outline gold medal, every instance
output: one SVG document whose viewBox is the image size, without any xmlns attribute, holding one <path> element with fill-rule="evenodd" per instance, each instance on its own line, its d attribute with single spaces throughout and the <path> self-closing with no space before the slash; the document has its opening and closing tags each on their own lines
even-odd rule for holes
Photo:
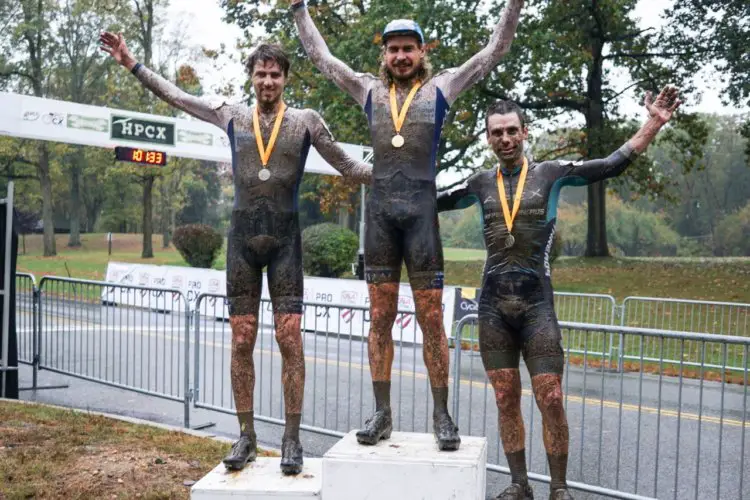
<svg viewBox="0 0 750 500">
<path fill-rule="evenodd" d="M 514 221 L 520 208 L 523 190 L 528 171 L 528 161 L 525 156 L 524 159 L 515 196 L 513 202 L 513 208 L 511 214 L 508 203 L 504 186 L 502 171 L 502 167 L 498 166 L 497 175 L 497 183 L 499 196 L 507 229 L 509 233 L 505 241 L 505 248 L 509 250 L 515 243 L 515 239 L 511 232 L 512 230 Z"/>
<path fill-rule="evenodd" d="M 282 102 L 276 117 L 273 130 L 267 147 L 264 144 L 260 127 L 258 106 L 255 107 L 253 115 L 253 124 L 256 141 L 263 168 L 259 171 L 258 176 L 261 181 L 267 181 L 271 176 L 270 170 L 266 168 L 275 145 L 283 119 L 286 108 L 285 102 Z"/>
<path fill-rule="evenodd" d="M 390 101 L 392 117 L 396 134 L 391 141 L 394 148 L 402 148 L 405 142 L 404 138 L 400 133 L 401 129 L 404 123 L 408 109 L 416 93 L 421 86 L 421 82 L 417 81 L 410 91 L 400 111 L 398 109 L 395 84 L 392 84 L 390 90 Z"/>
</svg>

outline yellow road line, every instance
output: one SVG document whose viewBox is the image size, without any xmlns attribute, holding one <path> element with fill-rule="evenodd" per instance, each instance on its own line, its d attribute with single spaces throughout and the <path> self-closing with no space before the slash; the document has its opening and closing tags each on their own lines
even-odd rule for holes
<svg viewBox="0 0 750 500">
<path fill-rule="evenodd" d="M 626 411 L 632 411 L 678 418 L 694 421 L 699 421 L 738 427 L 742 427 L 743 422 L 735 419 L 723 419 L 716 417 L 665 409 L 661 409 L 648 406 L 643 406 L 615 401 L 596 398 L 584 398 L 580 396 L 567 395 L 567 401 L 592 406 L 601 406 L 612 409 L 622 409 Z M 405 376 L 423 380 L 428 379 L 426 374 L 413 371 L 393 369 L 392 376 Z M 305 355 L 305 361 L 313 363 L 320 362 L 335 366 L 342 364 L 334 360 Z M 459 383 L 482 389 L 491 387 L 485 382 L 461 379 Z M 205 340 L 202 344 L 215 347 L 231 348 L 230 344 L 224 343 L 220 344 Z M 350 362 L 345 364 L 359 370 L 369 369 L 369 365 L 358 363 Z M 260 353 L 267 353 L 277 357 L 281 356 L 278 351 L 267 349 L 256 349 Z M 528 397 L 533 397 L 532 390 L 525 389 L 521 392 Z M 140 333 L 152 337 L 164 337 L 158 333 Z M 750 428 L 750 421 L 745 422 L 745 427 Z M 194 344 L 194 336 L 190 335 L 190 341 Z M 182 341 L 182 336 L 176 339 Z"/>
</svg>

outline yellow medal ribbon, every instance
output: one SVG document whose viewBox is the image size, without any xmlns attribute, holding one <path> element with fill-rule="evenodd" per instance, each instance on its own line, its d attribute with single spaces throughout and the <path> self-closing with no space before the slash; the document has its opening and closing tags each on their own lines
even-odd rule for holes
<svg viewBox="0 0 750 500">
<path fill-rule="evenodd" d="M 282 102 L 276 117 L 274 127 L 267 147 L 263 144 L 263 140 L 260 127 L 258 106 L 255 107 L 253 117 L 253 124 L 256 141 L 263 167 L 267 165 L 274 148 L 278 135 L 286 108 L 286 104 Z"/>
<path fill-rule="evenodd" d="M 401 147 L 403 144 L 403 139 L 396 140 L 396 137 L 400 137 L 400 131 L 404 123 L 408 109 L 415 95 L 421 86 L 421 82 L 417 81 L 410 91 L 399 113 L 398 106 L 396 96 L 396 89 L 395 84 L 392 84 L 390 91 L 390 96 L 391 112 L 394 125 L 397 134 L 394 138 L 394 147 Z"/>
<path fill-rule="evenodd" d="M 528 162 L 525 156 L 515 196 L 513 202 L 513 209 L 512 213 L 510 212 L 503 181 L 502 171 L 502 167 L 498 165 L 497 178 L 498 190 L 505 220 L 508 232 L 511 233 L 514 221 L 520 207 L 523 191 L 528 170 Z"/>
</svg>

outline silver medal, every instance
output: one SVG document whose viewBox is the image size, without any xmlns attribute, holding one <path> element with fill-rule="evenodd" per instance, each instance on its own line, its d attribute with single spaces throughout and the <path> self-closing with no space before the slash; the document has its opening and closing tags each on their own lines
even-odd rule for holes
<svg viewBox="0 0 750 500">
<path fill-rule="evenodd" d="M 259 171 L 258 176 L 261 181 L 267 181 L 271 176 L 270 170 L 266 168 L 263 168 Z"/>
<path fill-rule="evenodd" d="M 511 234 L 509 234 L 505 241 L 505 248 L 509 249 L 509 248 L 513 247 L 515 243 L 515 239 L 513 235 Z"/>
</svg>

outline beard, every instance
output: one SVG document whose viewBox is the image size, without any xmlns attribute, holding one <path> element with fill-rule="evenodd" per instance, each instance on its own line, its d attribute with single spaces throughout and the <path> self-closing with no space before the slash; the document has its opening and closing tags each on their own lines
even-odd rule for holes
<svg viewBox="0 0 750 500">
<path fill-rule="evenodd" d="M 388 72 L 393 80 L 400 83 L 407 83 L 416 77 L 420 73 L 422 69 L 422 65 L 421 61 L 415 65 L 408 67 L 409 72 L 405 73 L 401 73 L 397 71 L 404 65 L 393 68 L 395 69 L 388 68 Z"/>
<path fill-rule="evenodd" d="M 257 97 L 258 105 L 262 111 L 268 112 L 273 111 L 276 105 L 281 99 L 282 94 L 280 93 L 269 98 L 263 96 L 263 91 L 262 93 L 257 94 L 258 98 Z"/>
</svg>

